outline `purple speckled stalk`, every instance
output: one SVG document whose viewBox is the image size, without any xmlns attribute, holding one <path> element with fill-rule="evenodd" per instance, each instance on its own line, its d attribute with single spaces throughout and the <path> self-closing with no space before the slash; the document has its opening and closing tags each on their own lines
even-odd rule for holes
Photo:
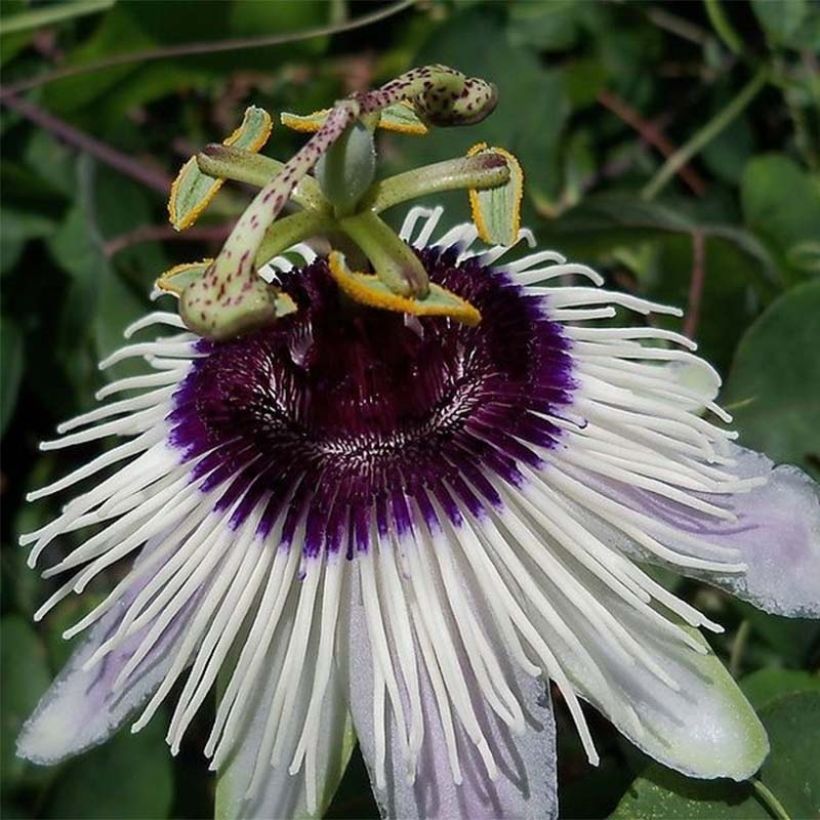
<svg viewBox="0 0 820 820">
<path fill-rule="evenodd" d="M 290 546 L 298 533 L 306 557 L 342 550 L 349 556 L 367 549 L 373 520 L 381 533 L 410 531 L 415 507 L 434 526 L 436 514 L 429 500 L 432 495 L 455 524 L 462 504 L 479 515 L 486 506 L 502 503 L 487 478 L 494 475 L 514 484 L 520 482 L 519 461 L 539 467 L 539 458 L 529 444 L 551 448 L 561 434 L 558 427 L 528 411 L 558 414 L 571 398 L 573 383 L 569 343 L 558 324 L 545 317 L 540 298 L 530 296 L 507 275 L 470 260 L 456 266 L 457 249 L 429 249 L 418 254 L 432 280 L 468 300 L 482 312 L 482 323 L 472 328 L 442 318 L 423 318 L 407 323 L 402 315 L 346 303 L 339 293 L 323 260 L 281 276 L 283 290 L 296 301 L 300 310 L 259 331 L 226 342 L 200 341 L 207 356 L 198 360 L 174 397 L 172 442 L 190 459 L 200 457 L 193 474 L 206 477 L 204 492 L 226 483 L 216 504 L 223 509 L 242 497 L 232 522 L 237 525 L 259 504 L 265 505 L 260 527 L 266 534 L 283 517 L 281 542 Z"/>
</svg>

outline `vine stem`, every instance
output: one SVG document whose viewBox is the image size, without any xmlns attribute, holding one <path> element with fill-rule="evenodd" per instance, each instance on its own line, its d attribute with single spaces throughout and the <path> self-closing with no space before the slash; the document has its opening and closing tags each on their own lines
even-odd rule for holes
<svg viewBox="0 0 820 820">
<path fill-rule="evenodd" d="M 743 42 L 729 21 L 721 5 L 719 0 L 705 0 L 705 6 L 710 22 L 717 33 L 726 46 L 736 55 L 740 55 L 743 48 Z"/>
<path fill-rule="evenodd" d="M 641 198 L 649 202 L 660 192 L 678 171 L 737 117 L 765 85 L 769 76 L 768 68 L 763 66 L 730 103 L 700 129 L 686 144 L 682 146 L 671 156 L 641 191 Z"/>
<path fill-rule="evenodd" d="M 790 816 L 782 804 L 768 787 L 760 780 L 756 778 L 751 781 L 754 789 L 757 793 L 762 801 L 766 806 L 778 820 L 791 820 Z"/>
<path fill-rule="evenodd" d="M 321 36 L 327 36 L 357 29 L 381 21 L 414 5 L 418 0 L 400 0 L 387 7 L 357 18 L 334 24 L 312 28 L 289 34 L 266 35 L 255 37 L 229 39 L 218 41 L 189 43 L 121 54 L 85 65 L 69 66 L 11 84 L 0 90 L 0 100 L 4 100 L 8 94 L 18 94 L 51 82 L 91 72 L 97 72 L 133 62 L 143 63 L 163 59 L 267 47 L 292 43 Z"/>
<path fill-rule="evenodd" d="M 638 132 L 642 139 L 660 151 L 666 159 L 676 152 L 676 147 L 666 136 L 658 125 L 643 118 L 641 114 L 612 92 L 604 89 L 597 94 L 597 101 L 624 122 Z M 680 177 L 696 195 L 703 196 L 706 187 L 705 183 L 693 169 L 683 164 L 679 170 Z"/>
<path fill-rule="evenodd" d="M 115 0 L 77 0 L 73 2 L 54 5 L 21 12 L 5 18 L 0 23 L 0 34 L 4 35 L 15 32 L 25 31 L 96 13 L 107 10 L 114 5 Z"/>
<path fill-rule="evenodd" d="M 740 675 L 743 655 L 747 644 L 751 629 L 751 625 L 748 619 L 744 619 L 741 623 L 736 634 L 732 647 L 729 662 L 729 670 L 731 675 L 737 679 Z"/>
<path fill-rule="evenodd" d="M 12 94 L 8 94 L 2 97 L 2 104 L 13 110 L 70 145 L 94 157 L 128 177 L 161 194 L 166 195 L 171 183 L 171 178 L 163 172 L 147 166 L 96 138 L 78 129 L 25 99 Z"/>
<path fill-rule="evenodd" d="M 228 236 L 232 227 L 232 223 L 210 226 L 194 226 L 183 232 L 179 232 L 169 225 L 151 225 L 141 226 L 131 231 L 116 236 L 105 242 L 103 250 L 106 256 L 110 258 L 130 246 L 146 242 L 165 241 L 180 241 L 221 242 Z"/>
</svg>

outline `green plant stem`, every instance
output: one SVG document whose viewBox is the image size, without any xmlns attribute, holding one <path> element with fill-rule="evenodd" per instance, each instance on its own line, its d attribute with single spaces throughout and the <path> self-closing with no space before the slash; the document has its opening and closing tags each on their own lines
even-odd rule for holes
<svg viewBox="0 0 820 820">
<path fill-rule="evenodd" d="M 750 632 L 751 628 L 750 622 L 745 618 L 741 623 L 739 627 L 732 646 L 729 662 L 729 671 L 734 678 L 738 679 L 743 656 Z"/>
<path fill-rule="evenodd" d="M 0 21 L 0 35 L 24 31 L 49 25 L 78 17 L 105 11 L 114 5 L 115 0 L 76 0 L 78 2 L 58 4 L 19 13 Z"/>
<path fill-rule="evenodd" d="M 395 233 L 390 227 L 371 211 L 364 211 L 348 217 L 338 220 L 339 227 L 361 250 L 367 257 L 376 273 L 382 281 L 393 293 L 414 298 L 426 298 L 429 292 L 429 283 L 427 272 L 414 253 Z"/>
<path fill-rule="evenodd" d="M 705 5 L 708 17 L 713 27 L 720 38 L 729 49 L 736 55 L 740 55 L 743 48 L 743 44 L 742 40 L 732 26 L 724 12 L 719 0 L 705 0 Z"/>
<path fill-rule="evenodd" d="M 213 144 L 205 147 L 196 157 L 198 167 L 203 173 L 216 178 L 241 182 L 262 188 L 282 170 L 284 163 L 263 155 L 220 144 Z M 305 176 L 298 184 L 291 197 L 300 206 L 322 212 L 330 213 L 330 206 L 325 199 L 315 179 Z"/>
<path fill-rule="evenodd" d="M 368 207 L 375 211 L 380 212 L 393 206 L 419 197 L 451 190 L 486 189 L 505 184 L 509 180 L 510 172 L 505 161 L 492 165 L 486 155 L 439 162 L 390 177 L 376 182 L 364 196 L 363 207 Z"/>
<path fill-rule="evenodd" d="M 376 23 L 396 14 L 414 5 L 418 0 L 398 0 L 398 2 L 365 15 L 339 23 L 282 34 L 267 34 L 257 37 L 238 38 L 207 42 L 194 42 L 120 54 L 84 65 L 68 66 L 14 83 L 0 90 L 0 100 L 8 93 L 19 93 L 58 80 L 87 73 L 97 73 L 120 65 L 203 54 L 208 54 L 268 47 L 298 42 L 322 36 L 330 36 Z"/>
<path fill-rule="evenodd" d="M 335 222 L 326 216 L 309 210 L 305 210 L 285 217 L 272 224 L 266 233 L 260 245 L 255 258 L 255 264 L 257 268 L 263 265 L 292 246 L 314 236 L 327 234 L 335 228 Z"/>
<path fill-rule="evenodd" d="M 644 5 L 641 9 L 648 19 L 655 25 L 681 38 L 700 46 L 706 45 L 712 38 L 711 33 L 683 18 L 672 14 L 660 6 L 654 6 Z"/>
<path fill-rule="evenodd" d="M 790 816 L 782 804 L 767 786 L 764 785 L 760 780 L 755 778 L 751 781 L 754 788 L 760 798 L 765 805 L 778 820 L 791 820 Z"/>
<path fill-rule="evenodd" d="M 664 164 L 641 192 L 642 200 L 651 201 L 658 194 L 678 171 L 736 118 L 766 84 L 769 75 L 768 68 L 763 66 L 731 102 L 706 124 L 684 145 L 679 148 Z"/>
</svg>

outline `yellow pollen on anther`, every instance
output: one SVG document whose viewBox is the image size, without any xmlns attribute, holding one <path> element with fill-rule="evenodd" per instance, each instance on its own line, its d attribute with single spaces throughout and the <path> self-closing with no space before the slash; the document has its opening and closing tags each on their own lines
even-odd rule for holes
<svg viewBox="0 0 820 820">
<path fill-rule="evenodd" d="M 486 142 L 475 144 L 468 152 L 467 157 L 473 157 L 483 153 L 500 155 L 505 160 L 510 171 L 510 180 L 504 185 L 488 191 L 469 189 L 469 197 L 472 220 L 482 241 L 491 244 L 513 245 L 517 239 L 521 222 L 521 205 L 523 197 L 523 171 L 516 157 L 505 149 L 493 146 L 489 147 Z M 503 202 L 504 210 L 503 230 L 496 224 L 493 231 L 487 221 L 487 202 L 482 203 L 482 194 L 486 197 L 498 196 L 499 191 L 505 192 L 507 201 Z M 503 238 L 499 232 L 504 233 Z"/>
<path fill-rule="evenodd" d="M 170 222 L 176 230 L 180 231 L 192 226 L 212 201 L 224 183 L 222 179 L 213 178 L 200 171 L 195 155 L 184 163 L 172 184 L 168 204 L 168 210 Z M 248 152 L 257 153 L 266 143 L 274 126 L 269 114 L 263 109 L 251 106 L 246 110 L 242 123 L 223 141 L 223 145 L 239 147 Z M 186 202 L 180 201 L 186 196 Z"/>
<path fill-rule="evenodd" d="M 353 272 L 348 269 L 343 256 L 338 252 L 332 252 L 328 259 L 330 273 L 343 292 L 354 301 L 375 308 L 420 316 L 439 316 L 451 318 L 469 326 L 476 326 L 481 320 L 481 314 L 473 305 L 437 284 L 430 283 L 428 296 L 421 300 L 398 295 L 389 290 L 377 275 Z"/>
</svg>

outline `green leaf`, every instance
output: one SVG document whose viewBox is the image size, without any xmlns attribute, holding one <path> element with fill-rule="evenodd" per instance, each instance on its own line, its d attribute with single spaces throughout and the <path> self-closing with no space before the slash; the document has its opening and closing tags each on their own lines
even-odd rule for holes
<svg viewBox="0 0 820 820">
<path fill-rule="evenodd" d="M 723 397 L 723 404 L 732 412 L 743 444 L 763 451 L 776 461 L 796 464 L 816 474 L 820 457 L 820 426 L 816 423 L 820 416 L 820 358 L 815 354 L 820 348 L 820 281 L 813 281 L 793 289 L 776 300 L 748 330 L 739 345 Z"/>
<path fill-rule="evenodd" d="M 809 12 L 809 4 L 807 0 L 752 0 L 752 8 L 771 45 L 797 45 L 796 37 Z"/>
<path fill-rule="evenodd" d="M 91 225 L 97 227 L 97 242 L 105 254 L 104 244 L 139 230 L 142 226 L 163 220 L 162 213 L 155 195 L 137 183 L 104 166 L 98 165 L 95 171 L 93 188 L 88 194 L 87 209 Z M 147 296 L 158 273 L 171 265 L 165 246 L 156 241 L 140 241 L 121 248 L 110 258 L 108 264 L 127 279 L 135 284 L 138 291 Z"/>
<path fill-rule="evenodd" d="M 788 249 L 786 257 L 788 264 L 797 269 L 812 274 L 820 274 L 820 241 L 815 240 L 799 241 L 794 244 Z"/>
<path fill-rule="evenodd" d="M 54 222 L 49 218 L 41 214 L 5 207 L 0 212 L 0 223 L 2 223 L 2 242 L 0 246 L 0 274 L 6 273 L 18 262 L 28 241 L 48 235 L 55 227 Z"/>
<path fill-rule="evenodd" d="M 142 191 L 132 183 L 102 169 L 97 170 L 89 158 L 84 157 L 78 165 L 78 199 L 61 228 L 49 241 L 50 250 L 61 266 L 71 276 L 71 285 L 62 314 L 60 354 L 73 381 L 85 395 L 97 379 L 96 360 L 104 358 L 123 344 L 122 332 L 127 325 L 144 313 L 151 281 L 166 262 L 154 243 L 128 248 L 116 256 L 117 266 L 113 265 L 104 252 L 104 234 L 129 230 L 151 218 Z M 113 379 L 144 372 L 144 367 L 139 359 L 119 362 L 106 371 L 106 377 Z M 78 346 L 92 344 L 96 356 L 78 355 Z M 129 266 L 136 275 L 134 284 L 124 275 Z"/>
<path fill-rule="evenodd" d="M 656 203 L 649 203 L 630 193 L 612 192 L 588 196 L 582 205 L 569 211 L 553 223 L 556 230 L 562 234 L 588 234 L 594 242 L 598 233 L 626 232 L 639 230 L 658 232 L 689 233 L 700 226 L 688 216 L 669 207 Z"/>
<path fill-rule="evenodd" d="M 600 90 L 605 86 L 607 79 L 606 71 L 596 59 L 580 59 L 574 61 L 564 69 L 564 83 L 567 97 L 573 108 L 578 109 L 592 106 L 597 104 L 597 96 Z M 576 136 L 582 132 L 575 132 Z"/>
<path fill-rule="evenodd" d="M 775 253 L 782 267 L 796 275 L 807 272 L 801 268 L 801 246 L 807 242 L 816 242 L 820 223 L 820 189 L 794 161 L 783 155 L 771 154 L 756 157 L 747 164 L 741 183 L 741 200 L 746 223 Z M 813 262 L 809 259 L 809 271 Z"/>
<path fill-rule="evenodd" d="M 196 92 L 213 84 L 211 73 L 187 60 L 159 60 L 143 63 L 135 60 L 138 69 L 129 73 L 118 83 L 108 90 L 96 101 L 87 117 L 82 119 L 90 131 L 111 135 L 108 140 L 122 149 L 143 142 L 140 138 L 129 133 L 133 120 L 133 112 L 164 97 L 189 92 Z"/>
<path fill-rule="evenodd" d="M 742 618 L 750 622 L 753 635 L 760 640 L 757 648 L 770 651 L 765 657 L 769 662 L 773 656 L 785 665 L 799 667 L 809 662 L 812 651 L 820 636 L 820 621 L 814 619 L 786 617 L 764 612 L 749 604 L 738 599 L 730 599 L 732 608 L 738 611 Z"/>
<path fill-rule="evenodd" d="M 145 729 L 133 736 L 126 728 L 104 745 L 84 754 L 67 765 L 54 789 L 47 816 L 57 818 L 140 820 L 168 817 L 173 796 L 173 775 L 172 764 L 164 739 L 165 726 L 158 715 Z"/>
<path fill-rule="evenodd" d="M 755 797 L 752 785 L 748 782 L 737 783 L 725 780 L 699 780 L 691 779 L 653 763 L 642 777 L 637 778 L 629 788 L 611 817 L 615 820 L 722 820 L 732 818 L 739 820 L 771 820 L 771 816 Z"/>
<path fill-rule="evenodd" d="M 760 717 L 767 731 L 772 749 L 758 776 L 793 818 L 816 817 L 820 809 L 820 770 L 817 766 L 817 750 L 820 746 L 820 692 L 809 691 L 776 698 L 760 709 Z M 621 820 L 661 820 L 707 820 L 771 818 L 771 814 L 751 782 L 737 783 L 723 779 L 708 781 L 690 779 L 655 764 L 633 782 L 612 816 Z"/>
<path fill-rule="evenodd" d="M 199 13 L 197 5 L 169 0 L 152 0 L 152 2 L 118 3 L 103 18 L 90 37 L 69 52 L 67 64 L 85 65 L 129 53 L 138 54 L 165 46 L 197 42 L 216 43 L 230 37 L 257 37 L 265 33 L 295 33 L 327 22 L 331 5 L 321 0 L 279 0 L 275 3 L 255 2 L 210 2 L 207 14 Z M 193 54 L 178 59 L 147 62 L 138 60 L 50 83 L 45 90 L 45 107 L 50 110 L 81 115 L 85 127 L 97 132 L 101 122 L 108 127 L 132 111 L 128 103 L 146 103 L 179 89 L 193 88 L 199 91 L 220 86 L 225 77 L 237 70 L 258 70 L 268 73 L 284 60 L 320 54 L 330 38 L 317 37 L 276 47 Z"/>
<path fill-rule="evenodd" d="M 334 4 L 323 0 L 278 0 L 274 3 L 256 2 L 233 2 L 228 4 L 229 24 L 232 36 L 256 36 L 263 32 L 295 32 L 322 26 L 331 21 Z M 322 36 L 284 46 L 287 51 L 285 59 L 296 57 L 308 58 L 317 57 L 325 51 L 330 40 L 330 36 Z M 265 66 L 270 58 L 260 49 L 261 54 L 254 55 L 256 63 L 259 67 Z"/>
<path fill-rule="evenodd" d="M 25 165 L 34 178 L 21 179 L 14 189 L 17 196 L 24 196 L 33 200 L 29 207 L 43 210 L 47 207 L 49 199 L 55 199 L 60 195 L 67 200 L 73 200 L 77 193 L 77 167 L 76 154 L 69 148 L 44 130 L 37 130 L 32 134 L 25 147 L 24 158 Z"/>
<path fill-rule="evenodd" d="M 130 3 L 118 3 L 98 21 L 92 35 L 70 50 L 65 65 L 73 67 L 101 61 L 107 57 L 149 48 L 156 44 L 156 39 L 145 34 L 139 23 L 139 15 L 157 3 L 139 4 L 141 10 L 129 9 Z M 129 75 L 139 69 L 139 62 L 130 63 L 54 81 L 44 88 L 43 103 L 47 110 L 61 113 L 74 112 L 96 101 L 109 90 L 114 88 Z"/>
<path fill-rule="evenodd" d="M 16 756 L 15 749 L 16 740 L 23 723 L 35 707 L 41 695 L 49 685 L 51 678 L 46 659 L 46 652 L 39 638 L 27 621 L 16 615 L 3 617 L 0 623 L 2 638 L 0 645 L 0 687 L 2 694 L 0 713 L 2 718 L 0 728 L 0 760 L 4 781 L 9 784 L 19 780 L 28 764 Z"/>
<path fill-rule="evenodd" d="M 616 245 L 662 237 L 668 234 L 683 234 L 690 237 L 696 229 L 708 238 L 724 240 L 747 257 L 746 264 L 752 263 L 749 277 L 772 283 L 778 282 L 777 270 L 767 249 L 750 233 L 730 225 L 695 219 L 680 211 L 658 203 L 645 202 L 634 194 L 621 192 L 609 192 L 587 196 L 581 204 L 539 230 L 539 236 L 561 243 L 562 251 L 588 256 L 590 250 L 598 252 L 611 250 Z"/>
<path fill-rule="evenodd" d="M 820 692 L 812 691 L 788 695 L 775 700 L 760 710 L 760 716 L 766 727 L 772 746 L 772 753 L 765 763 L 760 773 L 761 780 L 776 796 L 792 818 L 816 818 L 820 813 L 820 767 L 818 763 L 818 750 L 820 746 Z"/>
<path fill-rule="evenodd" d="M 123 332 L 126 327 L 145 313 L 145 298 L 113 271 L 109 269 L 101 280 L 99 297 L 101 308 L 97 313 L 93 327 L 97 355 L 101 361 L 124 344 Z M 106 370 L 107 378 L 112 379 L 146 372 L 146 366 L 140 359 L 122 361 Z"/>
<path fill-rule="evenodd" d="M 755 708 L 759 710 L 774 701 L 784 696 L 807 691 L 820 692 L 820 677 L 816 674 L 811 674 L 805 671 L 777 668 L 765 668 L 744 677 L 740 682 L 741 689 Z"/>
<path fill-rule="evenodd" d="M 750 233 L 728 225 L 703 222 L 664 205 L 643 202 L 634 195 L 619 192 L 588 196 L 576 207 L 537 229 L 539 243 L 584 260 L 596 254 L 609 264 L 627 265 L 638 280 L 640 291 L 654 300 L 687 308 L 694 261 L 693 235 L 699 231 L 705 239 L 703 290 L 696 339 L 701 346 L 701 353 L 721 370 L 727 370 L 743 328 L 749 324 L 776 291 L 777 273 L 771 257 L 764 246 Z M 680 329 L 679 320 L 662 320 L 664 324 Z"/>
<path fill-rule="evenodd" d="M 771 291 L 771 284 L 762 277 L 760 269 L 749 265 L 749 258 L 734 242 L 710 237 L 705 240 L 703 271 L 703 285 L 699 311 L 700 318 L 694 336 L 699 345 L 699 353 L 725 374 L 728 370 L 735 350 L 743 331 L 762 309 Z M 687 309 L 693 272 L 694 254 L 692 238 L 671 236 L 658 243 L 657 252 L 651 274 L 642 280 L 649 298 Z M 674 321 L 664 320 L 667 326 L 680 326 Z"/>
<path fill-rule="evenodd" d="M 23 336 L 16 324 L 7 317 L 3 317 L 0 326 L 0 436 L 4 433 L 14 411 L 23 371 L 24 356 L 23 343 Z"/>
<path fill-rule="evenodd" d="M 753 133 L 745 117 L 740 116 L 708 143 L 701 152 L 699 158 L 704 162 L 708 169 L 720 179 L 737 186 L 746 168 L 748 160 L 754 149 L 754 140 Z"/>
<path fill-rule="evenodd" d="M 510 40 L 514 45 L 532 46 L 544 51 L 563 51 L 572 47 L 577 39 L 579 18 L 584 4 L 578 0 L 553 0 L 548 3 L 516 3 L 511 5 L 508 29 Z"/>
<path fill-rule="evenodd" d="M 87 216 L 83 206 L 75 205 L 68 213 L 64 222 L 48 240 L 47 245 L 56 262 L 68 275 L 69 281 L 59 318 L 59 328 L 56 337 L 55 355 L 75 388 L 77 400 L 81 400 L 96 378 L 95 367 L 89 356 L 90 346 L 93 336 L 93 323 L 98 307 L 99 283 L 106 274 L 108 265 L 97 244 L 90 234 Z"/>
</svg>

